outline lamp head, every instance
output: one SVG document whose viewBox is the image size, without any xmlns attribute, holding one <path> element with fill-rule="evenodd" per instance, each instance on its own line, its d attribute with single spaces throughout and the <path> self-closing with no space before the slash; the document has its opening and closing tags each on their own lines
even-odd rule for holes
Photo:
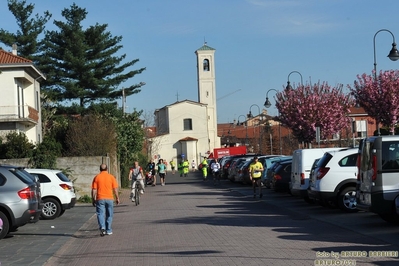
<svg viewBox="0 0 399 266">
<path fill-rule="evenodd" d="M 271 107 L 271 102 L 270 102 L 268 97 L 266 97 L 266 102 L 265 100 L 264 106 L 267 108 Z"/>
<path fill-rule="evenodd" d="M 397 61 L 399 58 L 399 52 L 396 47 L 396 43 L 392 43 L 392 48 L 388 56 L 390 60 L 395 61 Z"/>
<path fill-rule="evenodd" d="M 293 89 L 291 85 L 290 86 L 290 81 L 287 81 L 287 84 L 286 89 L 288 90 L 292 90 Z"/>
</svg>

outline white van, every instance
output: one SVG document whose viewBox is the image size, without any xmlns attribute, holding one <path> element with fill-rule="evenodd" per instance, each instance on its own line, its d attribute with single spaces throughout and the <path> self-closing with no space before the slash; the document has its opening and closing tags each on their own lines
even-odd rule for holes
<svg viewBox="0 0 399 266">
<path fill-rule="evenodd" d="M 399 136 L 395 135 L 387 136 L 376 136 L 363 139 L 359 147 L 358 168 L 359 168 L 357 189 L 356 193 L 357 199 L 357 208 L 361 210 L 373 212 L 377 214 L 383 219 L 388 222 L 399 224 L 399 215 L 397 212 L 399 205 Z"/>
<path fill-rule="evenodd" d="M 307 191 L 309 187 L 309 174 L 311 170 L 312 165 L 315 160 L 321 158 L 325 152 L 342 149 L 343 148 L 323 148 L 301 149 L 296 150 L 293 152 L 292 167 L 291 176 L 290 191 L 292 195 L 301 197 L 308 201 L 308 193 Z"/>
</svg>

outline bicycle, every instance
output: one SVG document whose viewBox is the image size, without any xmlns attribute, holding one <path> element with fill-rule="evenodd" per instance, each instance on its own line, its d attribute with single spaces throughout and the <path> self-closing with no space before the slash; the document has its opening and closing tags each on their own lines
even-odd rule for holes
<svg viewBox="0 0 399 266">
<path fill-rule="evenodd" d="M 135 182 L 134 191 L 134 198 L 133 198 L 136 205 L 136 206 L 140 204 L 140 190 L 142 189 L 140 185 L 140 180 L 136 180 Z"/>
</svg>

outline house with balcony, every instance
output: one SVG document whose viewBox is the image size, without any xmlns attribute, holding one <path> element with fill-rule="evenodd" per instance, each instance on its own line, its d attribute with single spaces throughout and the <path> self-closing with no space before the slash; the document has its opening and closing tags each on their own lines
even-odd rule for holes
<svg viewBox="0 0 399 266">
<path fill-rule="evenodd" d="M 45 79 L 44 74 L 35 66 L 31 60 L 18 56 L 16 46 L 13 46 L 12 52 L 8 52 L 0 48 L 0 90 L 1 94 L 0 101 L 0 136 L 4 136 L 10 132 L 24 133 L 30 142 L 34 144 L 40 143 L 42 139 L 41 108 L 40 107 L 40 82 Z"/>
</svg>

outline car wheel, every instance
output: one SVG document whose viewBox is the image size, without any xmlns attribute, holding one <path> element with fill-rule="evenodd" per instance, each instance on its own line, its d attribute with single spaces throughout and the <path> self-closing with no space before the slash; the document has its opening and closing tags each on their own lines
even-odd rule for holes
<svg viewBox="0 0 399 266">
<path fill-rule="evenodd" d="M 349 213 L 357 212 L 358 210 L 356 207 L 356 191 L 355 187 L 348 187 L 344 189 L 343 189 L 338 196 L 338 207 L 343 211 Z"/>
<path fill-rule="evenodd" d="M 64 214 L 66 210 L 67 209 L 62 209 L 58 217 L 62 216 Z"/>
<path fill-rule="evenodd" d="M 61 207 L 58 201 L 52 198 L 48 198 L 43 200 L 44 205 L 42 210 L 41 217 L 46 220 L 54 219 L 58 217 L 60 217 L 59 216 L 61 212 Z"/>
<path fill-rule="evenodd" d="M 0 211 L 0 221 L 1 219 L 0 226 L 1 224 L 0 231 L 0 239 L 2 239 L 8 234 L 9 230 L 9 222 L 7 217 L 4 213 Z"/>
</svg>

